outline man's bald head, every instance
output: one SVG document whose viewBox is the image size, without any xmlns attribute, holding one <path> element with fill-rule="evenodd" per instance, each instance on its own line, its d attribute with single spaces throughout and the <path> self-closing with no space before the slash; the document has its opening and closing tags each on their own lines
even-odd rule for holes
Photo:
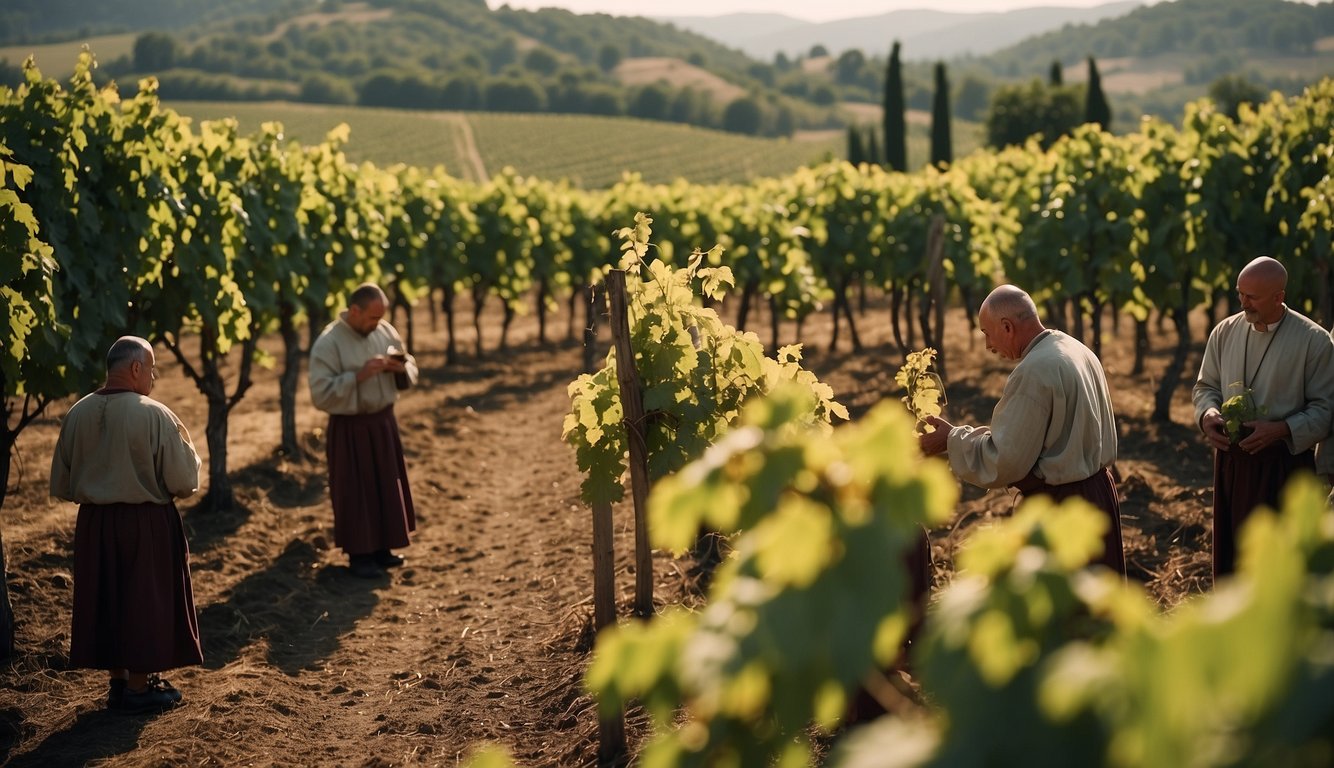
<svg viewBox="0 0 1334 768">
<path fill-rule="evenodd" d="M 996 287 L 984 300 L 981 310 L 993 315 L 998 318 L 1002 317 L 1019 320 L 1029 317 L 1037 318 L 1037 308 L 1029 294 L 1015 286 L 1007 284 Z"/>
<path fill-rule="evenodd" d="M 1267 290 L 1274 291 L 1286 290 L 1287 272 L 1284 266 L 1274 258 L 1266 256 L 1261 256 L 1250 261 L 1241 271 L 1238 276 L 1239 283 L 1243 278 L 1254 279 Z"/>
<path fill-rule="evenodd" d="M 1281 319 L 1285 311 L 1284 301 L 1287 276 L 1286 270 L 1280 262 L 1268 256 L 1261 256 L 1252 260 L 1238 274 L 1236 285 L 1238 296 L 1246 321 L 1258 330 L 1264 330 Z"/>
<path fill-rule="evenodd" d="M 1031 341 L 1040 333 L 1045 330 L 1038 316 L 1036 305 L 1027 293 L 1015 286 L 1006 284 L 996 287 L 984 300 L 979 310 L 978 320 L 979 326 L 986 338 L 987 348 L 1006 359 L 1019 360 Z"/>
<path fill-rule="evenodd" d="M 106 361 L 106 372 L 111 373 L 121 370 L 135 362 L 144 362 L 149 360 L 152 353 L 152 347 L 145 339 L 135 336 L 122 336 L 115 341 L 108 350 Z"/>
<path fill-rule="evenodd" d="M 148 396 L 152 392 L 156 379 L 155 355 L 151 344 L 145 339 L 135 336 L 122 336 L 114 342 L 109 349 L 106 358 L 107 372 L 106 387 L 112 389 L 126 389 Z"/>
</svg>

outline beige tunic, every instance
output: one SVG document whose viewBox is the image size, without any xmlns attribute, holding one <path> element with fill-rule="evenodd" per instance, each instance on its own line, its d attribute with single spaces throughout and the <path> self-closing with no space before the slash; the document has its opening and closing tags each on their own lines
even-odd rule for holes
<svg viewBox="0 0 1334 768">
<path fill-rule="evenodd" d="M 1059 331 L 1048 330 L 1032 341 L 1007 381 L 989 427 L 955 426 L 948 437 L 948 454 L 952 470 L 961 480 L 986 488 L 1006 487 L 1024 478 L 1031 471 L 1051 486 L 1084 480 L 1116 461 L 1117 433 L 1105 376 L 1098 358 L 1079 341 Z"/>
<path fill-rule="evenodd" d="M 52 496 L 81 504 L 148 503 L 168 504 L 175 497 L 186 497 L 198 490 L 200 459 L 183 424 L 166 406 L 146 396 L 130 391 L 116 391 L 109 394 L 95 392 L 79 400 L 64 418 L 52 461 L 50 491 Z"/>
<path fill-rule="evenodd" d="M 376 413 L 393 404 L 398 396 L 394 375 L 388 372 L 373 376 L 360 383 L 356 381 L 357 372 L 372 357 L 385 354 L 390 345 L 403 351 L 404 345 L 397 331 L 383 319 L 370 334 L 363 336 L 346 323 L 344 314 L 323 330 L 311 349 L 309 369 L 309 385 L 314 407 L 331 414 L 348 415 Z M 414 385 L 418 379 L 418 368 L 414 358 L 409 354 L 406 365 L 409 381 Z"/>
<path fill-rule="evenodd" d="M 1197 425 L 1209 408 L 1221 408 L 1222 402 L 1236 392 L 1232 390 L 1248 386 L 1253 390 L 1256 404 L 1265 408 L 1262 420 L 1284 420 L 1292 433 L 1286 442 L 1290 454 L 1297 454 L 1313 448 L 1329 435 L 1334 405 L 1334 342 L 1327 331 L 1301 314 L 1288 310 L 1277 326 L 1267 333 L 1256 332 L 1240 312 L 1219 323 L 1209 335 L 1193 395 Z"/>
</svg>

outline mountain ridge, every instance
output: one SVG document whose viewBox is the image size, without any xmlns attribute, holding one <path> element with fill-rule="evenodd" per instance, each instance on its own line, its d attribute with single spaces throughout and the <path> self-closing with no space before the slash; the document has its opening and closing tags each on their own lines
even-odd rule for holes
<svg viewBox="0 0 1334 768">
<path fill-rule="evenodd" d="M 897 40 L 902 44 L 903 58 L 908 61 L 949 59 L 964 56 L 983 56 L 1019 43 L 1025 39 L 1071 25 L 1088 24 L 1123 16 L 1148 3 L 1143 0 L 1117 0 L 1088 8 L 1041 6 L 994 12 L 954 12 L 925 9 L 902 10 L 823 22 L 812 22 L 781 14 L 741 13 L 706 16 L 652 17 L 656 20 L 720 42 L 761 60 L 771 60 L 780 53 L 789 57 L 806 54 L 818 44 L 835 56 L 846 50 L 878 51 L 889 47 L 889 41 Z M 929 55 L 913 54 L 929 50 Z"/>
</svg>

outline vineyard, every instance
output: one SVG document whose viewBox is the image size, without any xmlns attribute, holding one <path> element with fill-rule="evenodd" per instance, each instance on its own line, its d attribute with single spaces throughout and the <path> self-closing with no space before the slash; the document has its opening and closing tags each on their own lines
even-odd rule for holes
<svg viewBox="0 0 1334 768">
<path fill-rule="evenodd" d="M 1191 428 L 1186 392 L 1207 322 L 1226 309 L 1236 268 L 1258 252 L 1278 255 L 1290 269 L 1288 303 L 1330 324 L 1334 80 L 1229 119 L 1202 102 L 1176 127 L 1154 121 L 1121 138 L 1086 127 L 1052 145 L 973 154 L 950 168 L 906 175 L 832 162 L 743 186 L 623 181 L 597 192 L 502 171 L 480 185 L 428 169 L 350 163 L 342 128 L 315 144 L 290 143 L 276 123 L 245 134 L 229 119 L 190 126 L 156 100 L 150 81 L 131 99 L 92 86 L 85 61 L 66 86 L 31 71 L 25 88 L 0 94 L 0 237 L 12 254 L 0 293 L 10 317 L 0 369 L 5 392 L 6 528 L 20 652 L 0 691 L 14 756 L 32 764 L 113 757 L 128 762 L 302 762 L 284 743 L 331 763 L 454 763 L 478 741 L 500 741 L 526 764 L 589 764 L 597 708 L 579 682 L 585 670 L 604 714 L 627 710 L 631 745 L 654 764 L 859 763 L 895 744 L 904 765 L 1029 760 L 1069 764 L 1327 764 L 1330 753 L 1330 523 L 1323 497 L 1309 487 L 1293 495 L 1283 521 L 1255 525 L 1241 581 L 1197 600 L 1207 563 L 1207 459 Z M 152 338 L 177 386 L 162 388 L 208 457 L 207 493 L 189 513 L 208 668 L 181 677 L 205 705 L 144 723 L 130 735 L 96 711 L 96 676 L 62 668 L 63 621 L 72 517 L 43 498 L 40 473 L 60 410 L 99 381 L 104 347 L 124 331 Z M 1081 508 L 1028 507 L 970 540 L 976 522 L 1010 512 L 1008 496 L 959 492 L 940 465 L 917 456 L 893 374 L 910 350 L 933 346 L 955 417 L 983 422 L 1005 372 L 977 344 L 970 309 L 1002 278 L 1030 289 L 1048 319 L 1099 351 L 1111 377 L 1121 423 L 1129 588 L 1082 569 L 1097 539 Z M 428 385 L 404 403 L 409 465 L 424 493 L 420 567 L 366 590 L 340 578 L 327 533 L 318 456 L 321 430 L 299 387 L 302 345 L 352 285 L 372 278 L 393 292 L 400 329 L 427 371 Z M 644 392 L 659 617 L 592 639 L 583 568 L 588 502 L 615 501 L 625 437 L 607 368 L 568 340 L 599 324 L 603 277 L 613 268 L 633 268 L 636 366 L 662 376 Z M 910 622 L 897 561 L 918 526 L 931 527 L 938 599 L 913 663 L 929 701 L 949 718 L 925 717 L 915 687 L 879 698 L 902 715 L 835 739 L 852 693 L 894 662 Z M 707 575 L 680 558 L 701 527 L 722 536 L 733 555 Z M 634 549 L 622 525 L 616 552 Z"/>
<path fill-rule="evenodd" d="M 442 164 L 451 175 L 474 183 L 509 166 L 525 176 L 568 180 L 575 186 L 587 188 L 609 187 L 621 179 L 622 169 L 633 169 L 646 183 L 667 183 L 679 177 L 702 183 L 740 182 L 759 176 L 782 176 L 803 165 L 844 154 L 843 135 L 810 140 L 763 139 L 659 122 L 566 115 L 482 113 L 438 113 L 389 109 L 265 103 L 181 102 L 171 105 L 181 114 L 201 121 L 234 116 L 242 127 L 258 128 L 265 121 L 280 121 L 288 138 L 306 144 L 319 143 L 330 130 L 345 122 L 351 131 L 345 154 L 355 162 L 368 161 L 384 167 L 400 163 L 424 168 Z"/>
</svg>

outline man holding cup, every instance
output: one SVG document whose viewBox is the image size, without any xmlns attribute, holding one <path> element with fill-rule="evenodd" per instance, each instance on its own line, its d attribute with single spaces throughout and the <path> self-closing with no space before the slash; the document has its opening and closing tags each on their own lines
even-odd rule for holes
<svg viewBox="0 0 1334 768">
<path fill-rule="evenodd" d="M 403 564 L 403 559 L 391 550 L 409 546 L 409 535 L 415 528 L 415 517 L 402 446 L 393 407 L 399 391 L 415 384 L 419 376 L 415 359 L 405 351 L 400 335 L 384 317 L 388 304 L 385 293 L 375 284 L 365 283 L 351 293 L 348 308 L 322 331 L 310 350 L 309 383 L 313 405 L 330 414 L 326 437 L 330 497 L 334 512 L 334 542 L 348 554 L 351 573 L 360 578 L 378 578 L 387 568 Z"/>
</svg>

